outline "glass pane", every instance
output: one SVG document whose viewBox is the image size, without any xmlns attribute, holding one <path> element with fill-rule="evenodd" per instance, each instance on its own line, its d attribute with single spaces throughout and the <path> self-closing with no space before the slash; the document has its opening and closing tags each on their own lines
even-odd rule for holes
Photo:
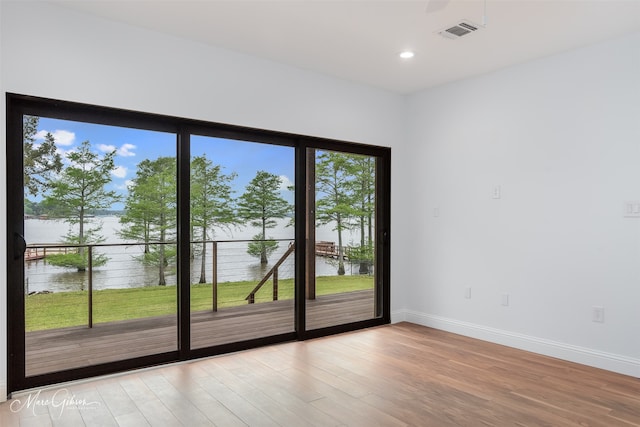
<svg viewBox="0 0 640 427">
<path fill-rule="evenodd" d="M 28 247 L 25 256 L 26 375 L 30 376 L 176 350 L 177 344 L 175 241 L 176 232 L 176 136 L 172 134 L 31 116 L 23 116 L 24 151 L 25 237 Z"/>
<path fill-rule="evenodd" d="M 286 333 L 294 331 L 294 265 L 293 188 L 294 148 L 241 141 L 191 135 L 191 228 L 192 232 L 191 311 L 191 348 L 200 348 Z"/>
<path fill-rule="evenodd" d="M 315 273 L 307 279 L 307 329 L 314 329 L 375 318 L 375 231 L 376 157 L 337 152 L 313 150 L 309 154 L 314 159 L 309 165 L 315 169 L 309 177 L 311 188 L 315 188 L 314 207 L 310 210 L 315 213 L 311 233 L 314 244 L 308 251 L 314 251 Z"/>
</svg>

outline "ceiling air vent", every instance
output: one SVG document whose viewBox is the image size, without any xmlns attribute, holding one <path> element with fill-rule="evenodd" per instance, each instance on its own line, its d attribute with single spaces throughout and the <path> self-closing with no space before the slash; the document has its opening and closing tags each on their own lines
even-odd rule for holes
<svg viewBox="0 0 640 427">
<path fill-rule="evenodd" d="M 461 20 L 461 21 L 438 32 L 442 36 L 449 39 L 457 39 L 461 37 L 465 36 L 476 31 L 481 27 L 478 25 L 466 20 Z"/>
</svg>

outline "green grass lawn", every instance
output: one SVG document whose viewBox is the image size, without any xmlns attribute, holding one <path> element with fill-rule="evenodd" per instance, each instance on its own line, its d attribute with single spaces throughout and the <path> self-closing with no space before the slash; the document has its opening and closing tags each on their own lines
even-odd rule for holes
<svg viewBox="0 0 640 427">
<path fill-rule="evenodd" d="M 98 323 L 171 314 L 176 312 L 177 298 L 175 286 L 156 286 L 151 287 L 124 289 L 107 289 L 93 292 L 93 322 Z M 26 331 L 88 325 L 88 291 L 75 291 L 26 296 Z M 373 276 L 329 276 L 317 278 L 316 285 L 317 296 L 368 289 L 373 289 L 374 281 Z M 218 308 L 229 307 L 248 304 L 245 298 L 258 282 L 249 282 L 227 282 L 218 284 Z M 191 285 L 191 311 L 212 310 L 212 284 Z M 294 299 L 293 279 L 279 280 L 279 300 Z M 256 303 L 272 301 L 272 284 L 268 281 L 256 295 Z"/>
</svg>

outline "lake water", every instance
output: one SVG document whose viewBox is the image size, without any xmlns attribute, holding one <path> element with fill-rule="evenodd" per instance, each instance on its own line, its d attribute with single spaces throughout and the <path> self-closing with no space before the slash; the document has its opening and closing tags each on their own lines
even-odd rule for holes
<svg viewBox="0 0 640 427">
<path fill-rule="evenodd" d="M 260 280 L 286 250 L 294 235 L 294 227 L 287 227 L 289 220 L 280 220 L 277 227 L 268 231 L 267 236 L 276 239 L 288 239 L 280 242 L 278 250 L 271 255 L 267 266 L 260 265 L 259 260 L 246 253 L 247 243 L 259 231 L 252 227 L 215 231 L 214 239 L 222 242 L 218 243 L 218 282 L 250 280 Z M 105 265 L 94 269 L 93 276 L 93 288 L 97 289 L 154 286 L 158 284 L 158 268 L 144 265 L 135 258 L 143 254 L 143 247 L 138 245 L 128 245 L 115 247 L 95 248 L 96 252 L 105 254 L 109 259 Z M 50 265 L 44 260 L 25 262 L 25 290 L 29 292 L 48 291 L 55 292 L 88 289 L 88 273 Z M 60 243 L 70 227 L 64 221 L 52 220 L 25 219 L 25 239 L 28 244 L 53 244 Z M 105 243 L 127 243 L 117 235 L 120 229 L 119 218 L 114 216 L 93 218 L 94 225 L 102 224 L 100 233 L 105 239 Z M 316 257 L 316 274 L 320 276 L 335 275 L 337 268 L 334 262 L 322 257 Z M 316 229 L 316 240 L 337 242 L 337 233 L 328 225 Z M 294 258 L 292 254 L 279 268 L 279 278 L 294 278 Z M 205 262 L 206 282 L 211 283 L 213 267 L 211 245 L 209 243 Z M 191 283 L 198 283 L 201 267 L 201 257 L 197 256 L 191 263 Z M 359 241 L 359 234 L 347 232 L 343 237 L 345 244 L 351 244 Z M 168 284 L 176 284 L 175 268 L 168 266 L 166 279 Z M 358 265 L 345 264 L 346 274 L 358 274 Z"/>
</svg>

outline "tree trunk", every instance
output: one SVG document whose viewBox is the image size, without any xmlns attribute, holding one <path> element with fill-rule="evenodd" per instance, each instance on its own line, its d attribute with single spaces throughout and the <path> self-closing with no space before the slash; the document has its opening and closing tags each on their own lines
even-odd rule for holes
<svg viewBox="0 0 640 427">
<path fill-rule="evenodd" d="M 375 263 L 375 253 L 373 245 L 373 215 L 371 210 L 372 208 L 372 197 L 370 192 L 368 195 L 368 201 L 367 205 L 369 210 L 367 220 L 367 243 L 368 253 L 371 258 L 372 264 Z"/>
<path fill-rule="evenodd" d="M 260 263 L 264 265 L 268 263 L 267 255 L 266 250 L 266 219 L 264 216 L 262 219 L 262 235 L 261 250 Z"/>
<path fill-rule="evenodd" d="M 337 275 L 345 275 L 344 258 L 344 254 L 342 242 L 342 229 L 341 216 L 339 213 L 337 216 L 338 246 L 338 268 Z"/>
<path fill-rule="evenodd" d="M 79 245 L 84 245 L 84 207 L 82 206 L 80 207 L 79 222 L 79 232 L 78 241 Z M 80 259 L 84 261 L 85 248 L 81 246 L 78 247 L 78 252 L 81 256 Z M 86 265 L 78 266 L 77 272 L 82 272 L 86 271 Z"/>
<path fill-rule="evenodd" d="M 145 242 L 144 253 L 149 255 L 150 251 L 149 243 L 150 239 L 150 222 L 146 220 L 144 220 L 144 226 L 143 224 L 144 230 L 144 240 Z"/>
<path fill-rule="evenodd" d="M 366 207 L 366 198 L 365 194 L 367 187 L 367 182 L 363 178 L 362 183 L 362 192 L 361 209 L 362 213 L 360 217 L 360 233 L 361 231 L 360 240 L 360 259 L 359 274 L 363 275 L 369 273 L 369 266 L 367 256 L 368 255 L 365 250 L 365 217 L 364 215 Z"/>
<path fill-rule="evenodd" d="M 204 237 L 203 239 L 202 247 L 201 262 L 201 267 L 199 283 L 202 284 L 206 283 L 206 270 L 205 266 L 206 258 L 206 243 Z M 203 231 L 203 236 L 206 237 L 206 233 L 207 232 Z"/>
<path fill-rule="evenodd" d="M 360 216 L 360 229 L 361 233 L 360 246 L 360 257 L 359 274 L 369 274 L 369 265 L 365 248 L 365 220 L 364 216 Z"/>
<path fill-rule="evenodd" d="M 159 265 L 159 280 L 158 285 L 161 286 L 166 286 L 165 269 L 165 246 L 161 244 L 159 249 L 159 253 L 160 253 L 158 265 Z"/>
<path fill-rule="evenodd" d="M 160 224 L 161 228 L 160 237 L 160 242 L 159 253 L 160 255 L 158 260 L 159 270 L 159 286 L 166 286 L 165 267 L 165 245 L 163 244 L 165 240 L 165 233 L 164 226 L 165 228 L 164 214 L 160 214 Z"/>
<path fill-rule="evenodd" d="M 190 245 L 190 260 L 195 260 L 195 246 L 192 242 Z M 194 232 L 194 228 L 192 224 L 190 227 L 190 236 L 195 236 Z M 203 236 L 202 241 L 206 240 L 206 228 L 203 227 Z M 204 244 L 203 245 L 203 254 L 205 250 Z M 202 278 L 204 273 L 201 272 L 201 278 Z M 203 266 L 204 264 L 204 257 L 203 259 Z M 198 282 L 201 283 L 205 283 L 203 282 Z"/>
</svg>

